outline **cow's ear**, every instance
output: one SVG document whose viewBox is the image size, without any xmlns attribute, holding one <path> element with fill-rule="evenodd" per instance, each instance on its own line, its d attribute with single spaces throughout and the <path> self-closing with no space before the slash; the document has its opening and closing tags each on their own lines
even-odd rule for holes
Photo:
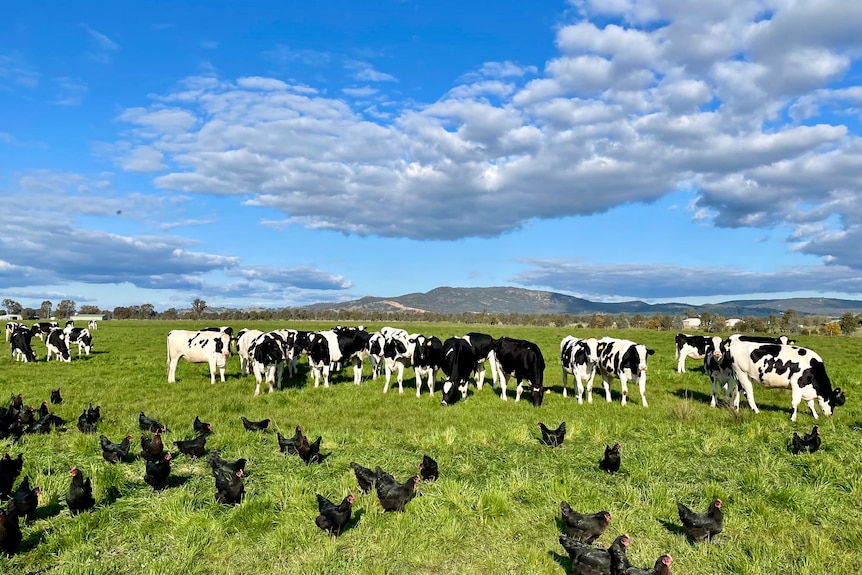
<svg viewBox="0 0 862 575">
<path fill-rule="evenodd" d="M 647 348 L 647 355 L 653 355 L 655 354 L 655 350 Z"/>
</svg>

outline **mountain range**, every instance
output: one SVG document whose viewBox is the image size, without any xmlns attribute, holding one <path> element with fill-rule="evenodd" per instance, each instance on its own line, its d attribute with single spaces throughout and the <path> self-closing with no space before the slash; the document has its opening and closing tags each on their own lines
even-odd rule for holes
<svg viewBox="0 0 862 575">
<path fill-rule="evenodd" d="M 447 314 L 475 313 L 520 314 L 562 314 L 579 315 L 602 314 L 681 315 L 709 313 L 726 317 L 765 317 L 771 314 L 780 315 L 791 308 L 799 315 L 819 315 L 838 317 L 847 312 L 862 314 L 862 301 L 830 298 L 800 298 L 745 300 L 735 300 L 712 304 L 696 305 L 681 303 L 665 303 L 651 304 L 638 300 L 612 303 L 596 302 L 573 296 L 553 292 L 510 287 L 464 288 L 439 287 L 424 293 L 412 293 L 394 297 L 364 297 L 353 301 L 318 303 L 302 307 L 312 310 L 351 310 L 363 312 L 405 312 Z"/>
</svg>

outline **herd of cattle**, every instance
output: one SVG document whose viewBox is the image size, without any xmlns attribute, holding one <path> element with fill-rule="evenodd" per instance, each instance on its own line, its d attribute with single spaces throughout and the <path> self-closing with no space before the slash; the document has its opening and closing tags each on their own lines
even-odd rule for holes
<svg viewBox="0 0 862 575">
<path fill-rule="evenodd" d="M 97 329 L 97 322 L 90 321 L 87 328 L 74 327 L 74 321 L 68 320 L 62 330 L 57 322 L 49 321 L 38 322 L 29 327 L 22 323 L 10 322 L 6 324 L 5 335 L 6 342 L 10 342 L 13 359 L 25 362 L 37 362 L 37 355 L 32 345 L 32 340 L 35 336 L 46 343 L 46 361 L 50 361 L 54 357 L 57 361 L 71 362 L 71 347 L 77 344 L 79 357 L 83 353 L 89 356 L 92 346 L 92 337 L 91 330 Z"/>
<path fill-rule="evenodd" d="M 401 394 L 405 367 L 412 367 L 415 373 L 417 398 L 425 385 L 433 396 L 437 371 L 444 373 L 441 404 L 446 406 L 466 397 L 471 378 L 480 391 L 485 381 L 486 362 L 490 363 L 492 386 L 500 388 L 501 399 L 507 400 L 507 383 L 516 378 L 515 401 L 519 400 L 526 386 L 533 406 L 540 406 L 548 389 L 543 382 L 545 362 L 539 346 L 530 341 L 473 332 L 441 341 L 438 337 L 412 333 L 400 328 L 386 327 L 371 334 L 363 327 L 340 327 L 313 332 L 284 329 L 267 332 L 242 328 L 234 337 L 231 327 L 215 327 L 197 331 L 173 330 L 167 336 L 168 382 L 174 382 L 177 363 L 181 357 L 195 363 L 209 363 L 212 384 L 218 371 L 223 382 L 225 366 L 233 347 L 239 356 L 241 375 L 253 374 L 256 381 L 255 395 L 259 395 L 262 381 L 267 383 L 270 393 L 276 385 L 281 389 L 283 375 L 296 376 L 299 358 L 306 355 L 315 387 L 328 386 L 331 372 L 351 363 L 355 384 L 360 385 L 365 357 L 370 361 L 373 379 L 385 374 L 384 392 L 388 391 L 394 373 Z M 741 393 L 745 394 L 751 410 L 757 413 L 752 381 L 766 386 L 791 389 L 792 421 L 796 421 L 798 405 L 805 400 L 816 419 L 815 401 L 819 401 L 821 411 L 826 415 L 845 402 L 845 394 L 839 387 L 833 388 L 820 355 L 809 349 L 795 345 L 785 337 L 775 338 L 735 334 L 727 338 L 677 334 L 676 343 L 677 370 L 683 373 L 686 358 L 700 359 L 712 385 L 712 406 L 716 405 L 719 389 L 723 389 L 726 401 L 733 394 L 733 405 L 738 411 Z M 632 341 L 610 337 L 581 339 L 569 335 L 560 342 L 560 360 L 563 372 L 563 395 L 567 397 L 568 375 L 573 375 L 578 402 L 582 404 L 584 391 L 590 404 L 595 374 L 601 377 L 606 401 L 612 401 L 610 386 L 614 378 L 620 381 L 623 406 L 627 400 L 629 382 L 637 382 L 643 407 L 647 407 L 646 390 L 647 359 L 655 351 Z"/>
</svg>

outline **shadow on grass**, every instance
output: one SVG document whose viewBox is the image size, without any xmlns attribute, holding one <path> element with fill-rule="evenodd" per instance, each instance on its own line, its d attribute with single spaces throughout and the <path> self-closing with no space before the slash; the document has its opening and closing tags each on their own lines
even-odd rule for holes
<svg viewBox="0 0 862 575">
<path fill-rule="evenodd" d="M 165 483 L 164 488 L 170 488 L 179 487 L 183 485 L 193 478 L 191 475 L 178 475 L 170 474 Z"/>
<path fill-rule="evenodd" d="M 346 524 L 342 530 L 342 534 L 358 525 L 362 518 L 365 513 L 365 509 L 357 509 L 353 514 L 350 521 Z"/>
<path fill-rule="evenodd" d="M 17 553 L 24 553 L 33 549 L 45 539 L 46 529 L 41 529 L 32 532 L 25 538 L 23 538 L 17 549 Z"/>
<path fill-rule="evenodd" d="M 694 542 L 693 538 L 690 537 L 686 531 L 683 526 L 677 523 L 671 522 L 661 519 L 658 520 L 665 528 L 665 529 L 674 534 L 684 536 L 689 542 L 693 544 Z"/>
<path fill-rule="evenodd" d="M 35 514 L 36 519 L 48 519 L 61 513 L 64 507 L 61 505 L 57 496 L 52 496 L 49 501 L 48 504 L 37 508 Z"/>
<path fill-rule="evenodd" d="M 693 391 L 686 388 L 678 388 L 672 394 L 682 399 L 689 399 L 709 405 L 712 398 L 710 394 L 698 391 Z M 758 409 L 762 411 L 782 412 L 790 410 L 781 407 L 769 404 L 758 404 Z M 750 412 L 747 401 L 743 395 L 740 399 L 740 415 L 746 411 Z M 733 413 L 734 411 L 730 403 L 720 399 L 716 405 Z"/>
<path fill-rule="evenodd" d="M 553 559 L 556 562 L 563 568 L 565 573 L 573 573 L 572 562 L 571 558 L 567 555 L 562 554 L 555 551 L 548 551 L 549 554 Z"/>
</svg>

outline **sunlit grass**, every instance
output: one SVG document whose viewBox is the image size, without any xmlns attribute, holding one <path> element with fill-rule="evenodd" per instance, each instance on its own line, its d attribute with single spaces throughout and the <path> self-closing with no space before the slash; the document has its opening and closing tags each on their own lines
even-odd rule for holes
<svg viewBox="0 0 862 575">
<path fill-rule="evenodd" d="M 541 345 L 547 365 L 545 383 L 555 388 L 539 410 L 524 402 L 502 401 L 490 385 L 453 407 L 441 408 L 438 396 L 416 398 L 411 369 L 407 371 L 404 394 L 382 394 L 382 379 L 370 381 L 370 366 L 360 387 L 353 386 L 349 370 L 335 377 L 333 387 L 313 389 L 304 376 L 281 391 L 253 398 L 253 377 L 238 378 L 238 359 L 230 359 L 228 381 L 211 386 L 206 366 L 180 362 L 175 385 L 166 383 L 165 336 L 170 329 L 204 327 L 190 322 L 104 322 L 94 336 L 94 354 L 69 363 L 12 363 L 8 353 L 0 353 L 0 399 L 22 392 L 26 403 L 36 406 L 59 386 L 66 401 L 52 408 L 69 422 L 66 431 L 26 438 L 2 451 L 24 454 L 24 474 L 43 489 L 36 521 L 24 527 L 24 544 L 13 559 L 0 558 L 1 573 L 565 573 L 571 564 L 557 541 L 560 499 L 583 511 L 609 510 L 614 517 L 602 545 L 623 531 L 632 535 L 631 560 L 639 566 L 651 565 L 660 553 L 672 553 L 677 573 L 814 573 L 862 571 L 857 547 L 862 535 L 862 518 L 858 511 L 862 470 L 858 338 L 799 337 L 800 343 L 820 353 L 835 384 L 847 390 L 848 402 L 830 419 L 820 419 L 823 448 L 813 455 L 793 456 L 786 447 L 792 431 L 809 431 L 814 420 L 805 409 L 795 425 L 789 421 L 790 392 L 754 389 L 761 414 L 709 407 L 710 383 L 690 359 L 687 373 L 676 374 L 672 333 L 643 331 L 607 332 L 558 328 L 477 326 L 425 323 L 403 325 L 407 330 L 446 337 L 471 331 L 529 339 Z M 157 493 L 144 483 L 142 459 L 112 467 L 100 457 L 99 432 L 116 441 L 132 432 L 132 454 L 139 454 L 138 414 L 141 410 L 170 426 L 165 442 L 191 438 L 195 415 L 214 425 L 206 448 L 221 450 L 225 458 L 247 457 L 246 500 L 236 508 L 214 503 L 214 482 L 205 461 L 175 455 L 170 487 Z M 635 401 L 621 408 L 618 382 L 610 405 L 597 393 L 591 406 L 560 395 L 559 341 L 568 334 L 583 336 L 617 335 L 653 346 L 647 385 L 648 410 Z M 403 514 L 383 513 L 375 494 L 360 495 L 349 462 L 382 466 L 403 481 L 416 472 L 424 453 L 439 461 L 440 480 L 422 484 Z M 714 496 L 725 500 L 725 530 L 712 545 L 692 545 L 677 531 L 676 500 L 702 511 Z M 355 524 L 334 540 L 315 527 L 316 492 L 336 500 L 353 491 Z M 275 430 L 289 435 L 298 423 L 310 437 L 323 436 L 322 451 L 332 453 L 320 466 L 278 452 Z M 92 477 L 97 504 L 95 511 L 71 518 L 64 502 L 72 465 Z M 566 443 L 554 450 L 539 444 L 537 420 L 554 425 L 567 421 Z M 623 466 L 616 476 L 600 472 L 597 463 L 606 444 L 622 443 Z M 90 402 L 103 408 L 96 435 L 84 435 L 75 430 L 75 419 Z M 246 433 L 239 416 L 273 419 L 269 433 Z M 273 322 L 233 326 L 324 328 L 329 324 L 284 325 Z"/>
</svg>

